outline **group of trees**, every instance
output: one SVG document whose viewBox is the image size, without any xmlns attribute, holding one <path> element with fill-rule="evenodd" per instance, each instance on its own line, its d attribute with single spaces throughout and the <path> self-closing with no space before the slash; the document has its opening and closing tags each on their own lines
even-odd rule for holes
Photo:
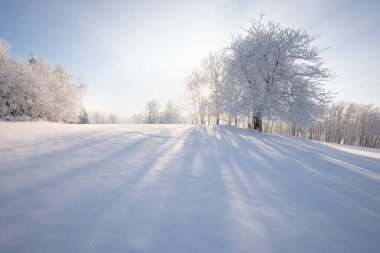
<svg viewBox="0 0 380 253">
<path fill-rule="evenodd" d="M 96 112 L 93 113 L 91 118 L 92 120 L 91 122 L 94 124 L 116 124 L 118 121 L 118 117 L 116 114 L 112 113 L 109 114 L 108 117 L 106 117 L 101 113 L 96 111 Z"/>
<path fill-rule="evenodd" d="M 226 112 L 223 107 L 225 100 L 223 102 L 223 94 L 226 99 L 226 90 L 222 90 L 226 75 L 226 54 L 222 49 L 221 51 L 209 53 L 208 57 L 204 58 L 201 64 L 201 68 L 193 71 L 188 77 L 187 86 L 190 105 L 187 111 L 190 112 L 194 124 L 206 125 L 204 124 L 210 125 L 214 118 L 218 126 L 223 112 Z"/>
<path fill-rule="evenodd" d="M 323 117 L 314 120 L 308 132 L 310 139 L 337 143 L 342 144 L 355 145 L 367 147 L 380 147 L 380 108 L 372 105 L 340 102 L 329 107 Z"/>
<path fill-rule="evenodd" d="M 82 100 L 86 90 L 86 85 L 81 79 L 73 77 L 64 67 L 58 66 L 53 70 L 47 60 L 38 58 L 36 54 L 31 54 L 27 59 L 18 60 L 11 55 L 8 44 L 5 40 L 0 39 L 0 117 L 7 116 L 27 116 L 33 119 L 43 119 L 51 121 L 71 123 L 78 121 L 78 116 L 83 109 Z"/>
<path fill-rule="evenodd" d="M 250 27 L 239 34 L 234 35 L 226 47 L 218 51 L 210 53 L 188 77 L 187 82 L 187 92 L 188 104 L 187 109 L 190 113 L 193 124 L 219 124 L 220 120 L 265 132 L 282 133 L 301 136 L 315 140 L 369 147 L 380 147 L 380 108 L 369 105 L 363 105 L 352 103 L 343 103 L 331 104 L 331 93 L 324 88 L 324 84 L 334 76 L 325 66 L 321 56 L 322 49 L 313 44 L 319 36 L 309 35 L 306 31 L 292 29 L 273 22 L 265 22 L 262 14 L 258 20 L 254 19 L 250 20 Z"/>
<path fill-rule="evenodd" d="M 272 118 L 277 118 L 287 122 L 304 125 L 309 123 L 323 112 L 330 99 L 330 94 L 323 88 L 323 83 L 332 77 L 331 71 L 325 67 L 319 52 L 324 51 L 313 44 L 318 36 L 309 34 L 304 31 L 285 27 L 272 21 L 265 23 L 262 15 L 259 20 L 251 19 L 251 26 L 240 34 L 234 35 L 226 48 L 209 54 L 202 62 L 200 67 L 189 75 L 187 85 L 190 104 L 189 109 L 195 124 L 206 124 L 206 118 L 209 125 L 213 119 L 218 125 L 222 114 L 237 124 L 239 117 L 250 117 L 249 127 L 263 131 L 263 119 Z M 209 94 L 205 94 L 204 90 L 210 90 Z"/>
<path fill-rule="evenodd" d="M 155 100 L 150 100 L 146 105 L 143 114 L 135 114 L 132 118 L 132 123 L 139 124 L 143 123 L 148 124 L 179 124 L 187 122 L 185 118 L 182 114 L 181 108 L 177 105 L 175 105 L 170 101 L 167 102 L 165 107 L 162 111 L 160 104 Z"/>
<path fill-rule="evenodd" d="M 274 118 L 264 120 L 264 132 L 279 133 L 300 136 L 314 140 L 321 141 L 360 146 L 376 148 L 380 148 L 380 108 L 370 104 L 360 104 L 354 103 L 341 102 L 330 105 L 323 114 L 316 118 L 307 126 L 293 124 Z"/>
</svg>

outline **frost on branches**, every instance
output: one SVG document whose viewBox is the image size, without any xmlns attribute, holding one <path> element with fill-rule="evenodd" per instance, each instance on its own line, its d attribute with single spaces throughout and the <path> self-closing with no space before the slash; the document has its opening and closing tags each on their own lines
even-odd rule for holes
<svg viewBox="0 0 380 253">
<path fill-rule="evenodd" d="M 201 68 L 193 71 L 187 78 L 187 84 L 189 107 L 187 110 L 192 115 L 192 120 L 195 124 L 199 123 L 203 125 L 207 124 L 210 125 L 212 118 L 215 118 L 215 124 L 219 126 L 220 118 L 224 110 L 223 107 L 223 97 L 222 84 L 225 77 L 225 54 L 224 50 L 218 50 L 220 51 L 212 52 L 202 60 Z"/>
<path fill-rule="evenodd" d="M 300 124 L 304 124 L 311 121 L 313 117 L 322 112 L 330 97 L 321 84 L 332 77 L 331 72 L 325 67 L 320 55 L 321 50 L 312 44 L 317 37 L 316 35 L 310 35 L 304 31 L 285 28 L 279 24 L 272 22 L 264 23 L 261 16 L 259 20 L 251 19 L 251 28 L 244 30 L 244 34 L 234 35 L 228 49 L 227 69 L 228 79 L 228 90 L 236 90 L 231 94 L 240 94 L 238 98 L 244 101 L 237 101 L 243 108 L 246 114 L 251 114 L 254 128 L 262 131 L 262 117 L 277 117 L 283 120 Z M 233 101 L 232 106 L 237 102 Z"/>
<path fill-rule="evenodd" d="M 37 119 L 60 122 L 76 122 L 78 116 L 83 109 L 82 103 L 82 99 L 85 93 L 86 87 L 85 83 L 80 79 L 72 77 L 68 71 L 62 66 L 58 66 L 53 70 L 49 63 L 45 60 L 39 59 L 34 53 L 27 59 L 22 61 L 16 60 L 10 53 L 8 44 L 4 40 L 0 39 L 0 117 L 10 116 L 27 116 L 34 120 Z"/>
</svg>

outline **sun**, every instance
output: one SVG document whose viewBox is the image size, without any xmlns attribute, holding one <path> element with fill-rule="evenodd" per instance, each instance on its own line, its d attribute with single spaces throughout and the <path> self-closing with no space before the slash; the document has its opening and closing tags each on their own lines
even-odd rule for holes
<svg viewBox="0 0 380 253">
<path fill-rule="evenodd" d="M 200 93 L 201 97 L 206 98 L 208 98 L 211 92 L 209 88 L 210 87 L 204 86 L 203 85 L 200 89 Z"/>
</svg>

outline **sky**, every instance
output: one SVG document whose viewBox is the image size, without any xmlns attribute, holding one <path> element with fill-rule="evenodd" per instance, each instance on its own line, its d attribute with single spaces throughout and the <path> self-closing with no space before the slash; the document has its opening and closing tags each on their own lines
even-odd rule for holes
<svg viewBox="0 0 380 253">
<path fill-rule="evenodd" d="M 84 102 L 85 106 L 89 112 L 116 113 L 122 119 L 142 111 L 147 101 L 155 99 L 163 105 L 169 100 L 180 104 L 184 100 L 186 77 L 210 51 L 214 51 L 226 46 L 232 34 L 241 32 L 243 27 L 249 27 L 249 18 L 256 18 L 265 11 L 267 20 L 272 20 L 293 28 L 301 28 L 312 34 L 321 35 L 314 45 L 330 48 L 321 54 L 326 64 L 337 76 L 326 84 L 326 89 L 335 93 L 335 100 L 362 103 L 373 103 L 380 106 L 380 79 L 378 74 L 380 54 L 379 44 L 380 40 L 380 2 L 375 0 L 371 1 L 338 0 L 304 1 L 245 0 L 225 1 L 134 1 L 95 0 L 91 1 L 69 0 L 62 1 L 54 0 L 0 0 L 0 36 L 11 44 L 12 54 L 18 57 L 25 57 L 35 51 L 41 58 L 45 58 L 54 66 L 63 65 L 74 75 L 83 78 L 89 87 Z"/>
</svg>

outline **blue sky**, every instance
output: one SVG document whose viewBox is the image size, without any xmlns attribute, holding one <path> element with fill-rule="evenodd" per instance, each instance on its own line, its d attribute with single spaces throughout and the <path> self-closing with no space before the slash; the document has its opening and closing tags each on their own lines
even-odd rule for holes
<svg viewBox="0 0 380 253">
<path fill-rule="evenodd" d="M 107 1 L 53 1 L 31 0 L 27 1 L 7 0 L 0 0 L 0 37 L 11 43 L 13 55 L 24 57 L 33 51 L 43 58 L 47 58 L 52 65 L 62 64 L 75 75 L 80 76 L 87 81 L 89 88 L 85 100 L 85 105 L 91 112 L 96 110 L 106 113 L 114 112 L 123 117 L 142 111 L 146 102 L 151 99 L 156 99 L 162 103 L 169 99 L 180 102 L 183 98 L 186 76 L 208 52 L 224 46 L 232 33 L 240 31 L 241 27 L 247 27 L 249 18 L 256 17 L 263 11 L 267 13 L 267 18 L 291 27 L 304 29 L 310 33 L 322 35 L 315 43 L 322 47 L 331 47 L 323 54 L 326 64 L 336 73 L 337 78 L 327 84 L 327 88 L 338 93 L 335 99 L 364 103 L 374 103 L 380 106 L 380 83 L 378 62 L 380 58 L 380 50 L 378 45 L 380 40 L 380 3 L 376 1 L 294 1 Z"/>
</svg>

